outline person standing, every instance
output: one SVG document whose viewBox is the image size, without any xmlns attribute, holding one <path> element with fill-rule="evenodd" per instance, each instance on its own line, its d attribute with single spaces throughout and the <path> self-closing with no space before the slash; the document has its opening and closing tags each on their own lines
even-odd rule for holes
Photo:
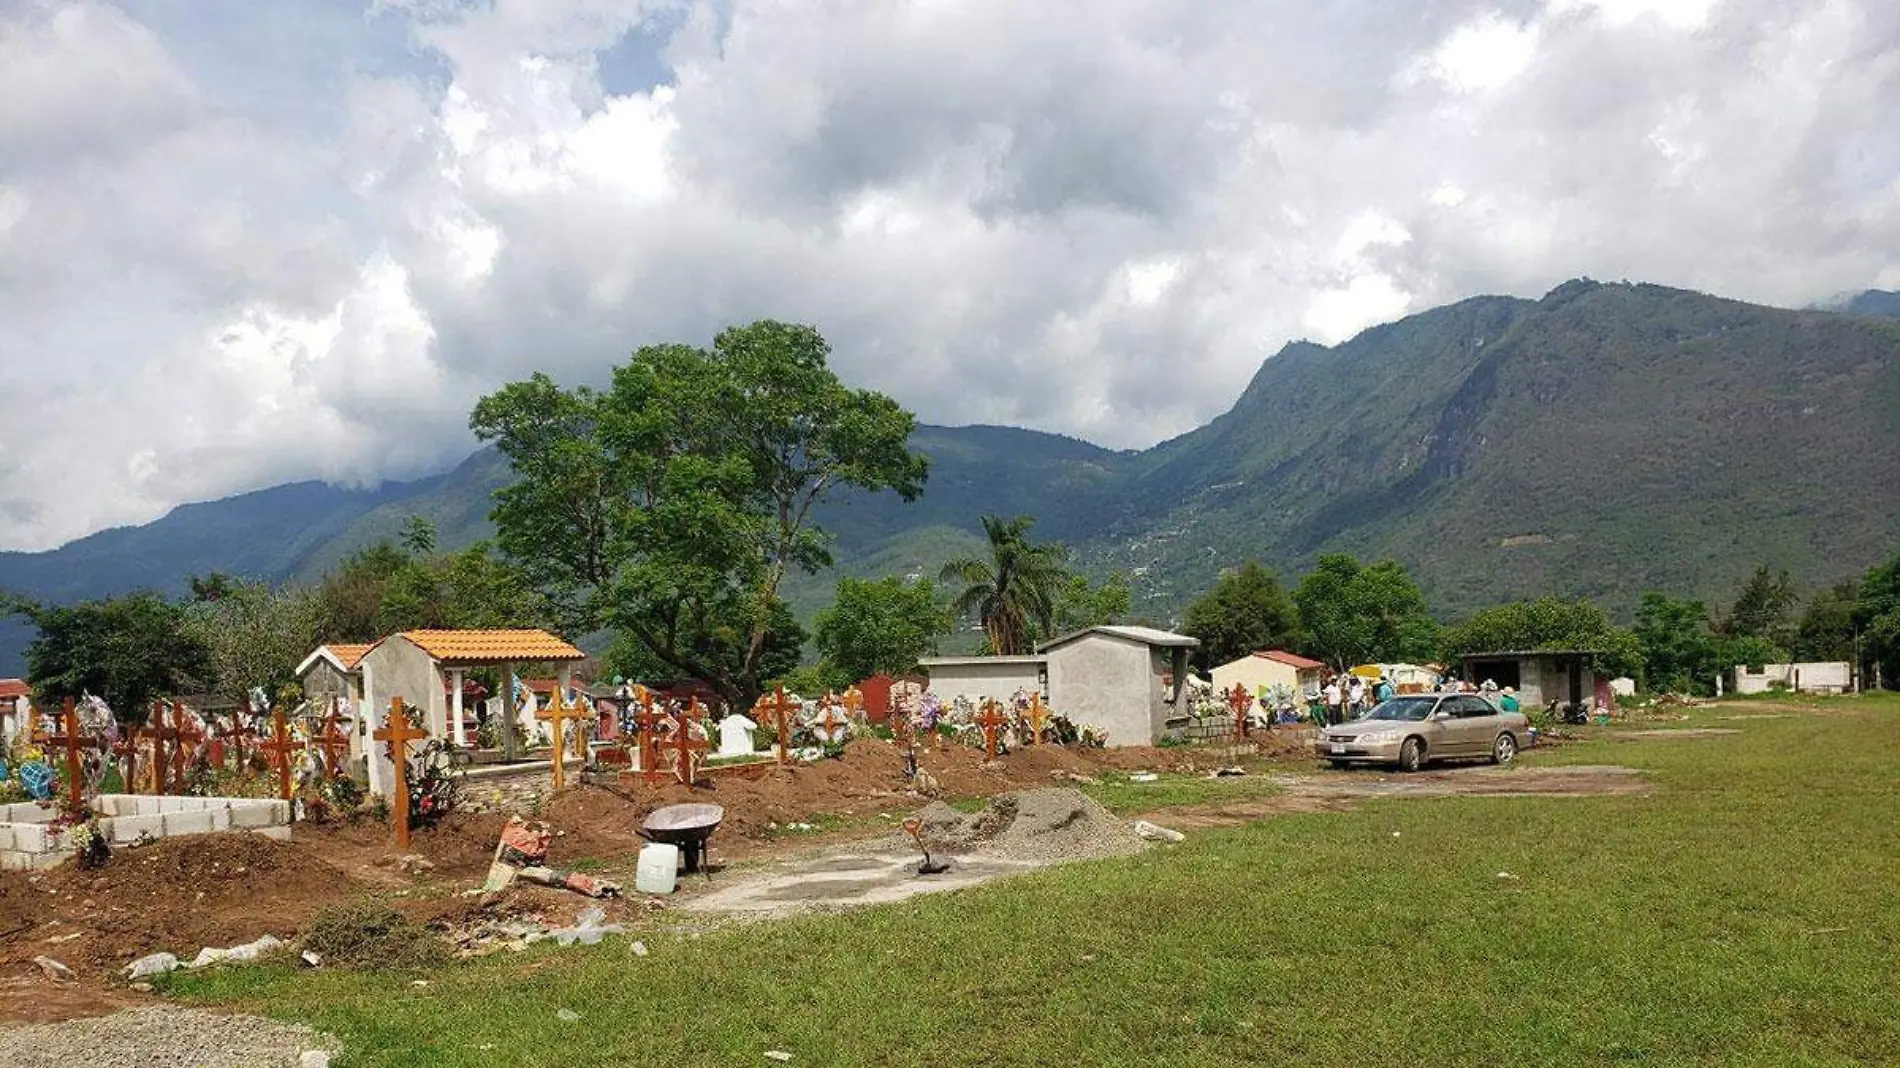
<svg viewBox="0 0 1900 1068">
<path fill-rule="evenodd" d="M 1374 693 L 1376 703 L 1382 704 L 1393 699 L 1395 695 L 1395 690 L 1390 679 L 1382 675 L 1376 685 Z"/>
<path fill-rule="evenodd" d="M 1323 691 L 1324 696 L 1327 707 L 1327 723 L 1337 725 L 1343 721 L 1341 712 L 1342 692 L 1337 676 L 1328 679 Z"/>
<path fill-rule="evenodd" d="M 1350 717 L 1356 719 L 1365 710 L 1366 692 L 1365 680 L 1360 676 L 1354 673 L 1349 679 L 1348 692 Z"/>
</svg>

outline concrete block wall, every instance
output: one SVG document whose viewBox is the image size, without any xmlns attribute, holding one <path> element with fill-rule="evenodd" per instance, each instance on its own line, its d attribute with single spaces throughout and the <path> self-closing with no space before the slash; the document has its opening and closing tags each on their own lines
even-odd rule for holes
<svg viewBox="0 0 1900 1068">
<path fill-rule="evenodd" d="M 276 799 L 213 797 L 158 797 L 131 795 L 102 795 L 93 802 L 101 831 L 115 847 L 166 837 L 244 829 L 282 840 L 290 837 L 290 803 Z M 0 870 L 26 870 L 53 867 L 71 855 L 71 844 L 63 831 L 51 831 L 46 825 L 54 818 L 55 810 L 27 803 L 0 806 Z"/>
</svg>

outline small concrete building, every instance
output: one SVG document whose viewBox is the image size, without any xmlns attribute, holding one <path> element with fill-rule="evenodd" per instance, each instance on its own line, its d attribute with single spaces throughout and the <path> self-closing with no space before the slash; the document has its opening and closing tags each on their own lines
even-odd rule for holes
<svg viewBox="0 0 1900 1068">
<path fill-rule="evenodd" d="M 306 699 L 316 706 L 327 706 L 332 698 L 337 698 L 354 708 L 362 699 L 361 677 L 358 668 L 361 658 L 372 646 L 368 644 L 350 644 L 332 643 L 318 647 L 295 669 Z"/>
<path fill-rule="evenodd" d="M 385 723 L 392 699 L 401 696 L 407 706 L 423 709 L 422 721 L 431 738 L 466 745 L 462 732 L 465 671 L 474 667 L 501 667 L 504 679 L 515 675 L 517 665 L 558 664 L 560 686 L 569 685 L 571 663 L 584 659 L 586 654 L 571 644 L 542 630 L 453 630 L 411 631 L 385 637 L 357 659 L 363 697 L 360 729 L 365 736 Z M 371 792 L 381 793 L 393 767 L 379 744 L 368 749 L 376 757 L 368 762 Z M 509 760 L 515 759 L 519 743 L 515 731 L 503 731 L 504 750 Z M 504 686 L 502 699 L 510 713 L 514 712 L 512 688 Z"/>
<path fill-rule="evenodd" d="M 1779 686 L 1793 692 L 1820 694 L 1840 694 L 1854 691 L 1853 667 L 1848 661 L 1835 662 L 1809 662 L 1761 665 L 1758 671 L 1747 665 L 1735 665 L 1735 693 L 1742 694 L 1764 693 Z"/>
<path fill-rule="evenodd" d="M 919 662 L 928 676 L 928 687 L 947 703 L 960 695 L 979 705 L 986 698 L 1006 702 L 1018 691 L 1038 693 L 1049 699 L 1045 658 L 1039 655 L 1012 656 L 958 656 L 926 658 Z"/>
<path fill-rule="evenodd" d="M 15 735 L 24 729 L 31 700 L 31 687 L 21 679 L 0 679 L 0 744 L 10 744 Z"/>
<path fill-rule="evenodd" d="M 1181 698 L 1188 673 L 1188 656 L 1200 643 L 1193 637 L 1146 627 L 1106 625 L 1086 629 L 1048 641 L 1038 650 L 1047 662 L 1048 700 L 1054 709 L 1076 723 L 1105 731 L 1110 745 L 1153 745 L 1161 738 L 1172 720 L 1185 720 L 1187 708 Z"/>
<path fill-rule="evenodd" d="M 1516 691 L 1521 706 L 1527 711 L 1543 707 L 1552 701 L 1589 708 L 1597 704 L 1613 704 L 1610 675 L 1598 673 L 1594 667 L 1595 658 L 1603 654 L 1601 650 L 1526 650 L 1475 653 L 1462 656 L 1464 678 L 1477 685 L 1492 681 L 1501 689 L 1510 688 Z"/>
<path fill-rule="evenodd" d="M 1230 691 L 1236 683 L 1242 685 L 1247 693 L 1257 695 L 1263 687 L 1285 686 L 1299 694 L 1319 686 L 1326 667 L 1324 663 L 1282 650 L 1261 650 L 1215 667 L 1212 672 L 1212 687 L 1219 692 Z"/>
<path fill-rule="evenodd" d="M 1110 745 L 1151 745 L 1161 737 L 1170 721 L 1186 715 L 1180 699 L 1181 686 L 1188 676 L 1188 655 L 1199 643 L 1192 637 L 1144 627 L 1103 625 L 1082 630 L 1045 642 L 1034 655 L 998 657 L 933 657 L 920 662 L 928 674 L 931 690 L 947 701 L 961 695 L 975 702 L 988 698 L 1006 702 L 1019 690 L 1041 693 L 1050 707 L 1076 724 L 1105 732 Z"/>
</svg>

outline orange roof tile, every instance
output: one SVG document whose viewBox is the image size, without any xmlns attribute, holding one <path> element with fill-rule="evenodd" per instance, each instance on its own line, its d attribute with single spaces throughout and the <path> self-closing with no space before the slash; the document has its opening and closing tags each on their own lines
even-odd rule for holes
<svg viewBox="0 0 1900 1068">
<path fill-rule="evenodd" d="M 427 630 L 403 632 L 402 637 L 412 642 L 438 662 L 469 664 L 480 663 L 562 661 L 585 659 L 585 654 L 573 645 L 543 630 Z"/>
<path fill-rule="evenodd" d="M 365 653 L 373 646 L 369 643 L 359 644 L 337 644 L 333 643 L 325 646 L 343 665 L 345 669 L 354 669 Z"/>
<path fill-rule="evenodd" d="M 30 687 L 23 680 L 10 678 L 8 679 L 0 679 L 0 700 L 13 699 L 30 696 Z"/>
</svg>

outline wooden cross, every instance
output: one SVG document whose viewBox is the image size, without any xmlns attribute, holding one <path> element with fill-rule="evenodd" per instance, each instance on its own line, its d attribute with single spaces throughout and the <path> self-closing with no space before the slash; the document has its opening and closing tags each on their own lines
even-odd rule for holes
<svg viewBox="0 0 1900 1068">
<path fill-rule="evenodd" d="M 907 777 L 915 778 L 917 768 L 914 732 L 910 719 L 909 698 L 896 699 L 888 717 L 888 722 L 893 738 L 905 751 Z"/>
<path fill-rule="evenodd" d="M 533 712 L 536 719 L 549 723 L 552 736 L 552 790 L 559 791 L 564 787 L 565 725 L 571 719 L 576 718 L 579 710 L 566 704 L 562 687 L 557 683 L 548 706 Z"/>
<path fill-rule="evenodd" d="M 341 730 L 335 699 L 332 697 L 329 709 L 315 744 L 323 756 L 326 775 L 331 778 L 343 777 L 343 762 L 349 747 L 349 735 Z"/>
<path fill-rule="evenodd" d="M 1236 720 L 1236 734 L 1242 737 L 1249 736 L 1249 720 L 1248 713 L 1253 700 L 1242 683 L 1236 682 L 1230 691 L 1226 693 L 1227 702 L 1234 713 Z"/>
<path fill-rule="evenodd" d="M 790 763 L 789 743 L 790 721 L 790 713 L 800 707 L 798 703 L 787 698 L 781 684 L 773 693 L 762 697 L 758 708 L 774 720 L 777 733 L 778 760 L 781 765 Z"/>
<path fill-rule="evenodd" d="M 271 763 L 277 773 L 279 785 L 279 800 L 289 801 L 291 797 L 290 762 L 291 753 L 306 748 L 307 743 L 292 740 L 289 735 L 283 709 L 280 705 L 272 710 L 272 740 L 261 744 L 258 748 L 270 754 Z"/>
<path fill-rule="evenodd" d="M 1030 744 L 1040 744 L 1048 709 L 1043 703 L 1039 693 L 1032 693 L 1028 712 L 1031 725 L 1031 733 Z"/>
<path fill-rule="evenodd" d="M 65 768 L 68 797 L 68 812 L 81 813 L 83 802 L 82 771 L 80 752 L 81 748 L 99 748 L 102 744 L 97 740 L 84 738 L 80 732 L 80 725 L 72 697 L 66 697 L 60 719 L 62 733 L 47 738 L 48 744 L 63 746 L 65 750 Z"/>
<path fill-rule="evenodd" d="M 855 720 L 863 710 L 864 704 L 864 698 L 860 689 L 854 685 L 847 688 L 842 697 L 842 702 L 847 715 L 850 719 Z"/>
<path fill-rule="evenodd" d="M 681 782 L 690 787 L 697 779 L 698 754 L 709 748 L 706 738 L 694 736 L 691 727 L 702 717 L 702 710 L 697 698 L 693 697 L 686 708 L 677 712 L 674 717 L 676 731 L 668 746 L 675 755 L 676 772 Z"/>
<path fill-rule="evenodd" d="M 388 743 L 394 767 L 394 804 L 396 839 L 399 848 L 407 849 L 410 839 L 409 814 L 409 793 L 407 777 L 407 746 L 410 741 L 428 738 L 427 731 L 410 725 L 402 696 L 392 697 L 388 723 L 372 732 L 373 740 Z"/>
<path fill-rule="evenodd" d="M 165 702 L 154 701 L 150 726 L 138 733 L 150 742 L 152 747 L 152 778 L 153 794 L 162 796 L 167 792 L 166 775 L 168 764 L 165 749 L 165 744 L 176 739 L 177 733 L 175 727 L 166 727 L 164 718 Z"/>
<path fill-rule="evenodd" d="M 172 758 L 173 782 L 174 789 L 181 794 L 187 791 L 187 772 L 198 747 L 205 737 L 203 730 L 189 717 L 181 704 L 175 703 L 171 705 L 173 714 L 173 735 L 174 745 Z"/>
<path fill-rule="evenodd" d="M 848 726 L 850 720 L 839 715 L 837 708 L 834 704 L 827 702 L 821 706 L 822 713 L 815 724 L 822 732 L 822 740 L 828 743 L 835 744 L 834 739 L 840 727 Z"/>
<path fill-rule="evenodd" d="M 997 759 L 997 739 L 999 729 L 1007 723 L 1006 717 L 1002 714 L 1000 706 L 994 699 L 985 699 L 982 713 L 975 722 L 983 731 L 985 737 L 986 759 L 991 762 Z"/>
<path fill-rule="evenodd" d="M 111 753 L 120 760 L 122 781 L 125 793 L 132 794 L 137 792 L 136 779 L 136 770 L 140 731 L 128 728 L 119 740 L 111 746 Z"/>
<path fill-rule="evenodd" d="M 233 709 L 227 724 L 222 727 L 214 728 L 213 734 L 221 741 L 230 741 L 235 752 L 237 769 L 242 773 L 246 765 L 244 741 L 246 736 L 255 737 L 256 732 L 250 721 L 251 717 L 249 698 L 245 697 L 241 710 Z"/>
<path fill-rule="evenodd" d="M 641 757 L 643 774 L 648 785 L 657 785 L 661 776 L 660 772 L 655 729 L 665 716 L 656 711 L 651 691 L 642 686 L 637 688 L 637 700 L 642 708 L 634 717 L 637 728 L 637 743 Z"/>
</svg>

